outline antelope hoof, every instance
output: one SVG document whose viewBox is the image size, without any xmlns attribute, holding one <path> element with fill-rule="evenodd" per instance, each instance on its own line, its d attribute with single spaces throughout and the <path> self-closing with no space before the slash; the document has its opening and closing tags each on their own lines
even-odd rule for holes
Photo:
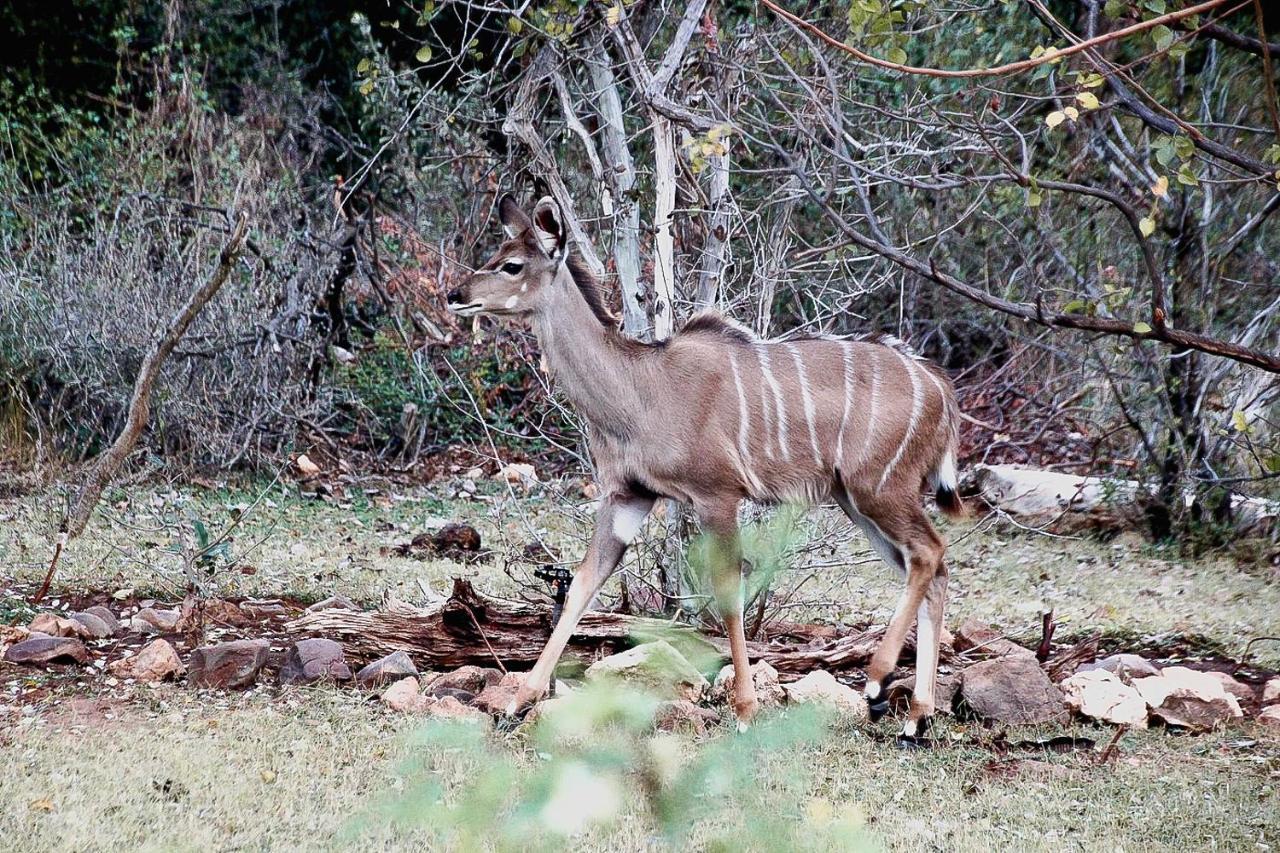
<svg viewBox="0 0 1280 853">
<path fill-rule="evenodd" d="M 759 704 L 755 697 L 751 697 L 748 701 L 736 701 L 733 703 L 735 715 L 738 722 L 738 730 L 741 732 L 746 730 L 755 717 L 759 708 Z"/>
<path fill-rule="evenodd" d="M 930 749 L 934 744 L 934 739 L 927 736 L 932 717 L 925 716 L 918 719 L 909 719 L 905 723 L 902 731 L 897 737 L 895 742 L 899 749 L 908 750 Z"/>
<path fill-rule="evenodd" d="M 542 696 L 546 690 L 531 689 L 527 684 L 518 690 L 514 697 L 504 710 L 505 716 L 510 717 L 523 716 Z"/>
<path fill-rule="evenodd" d="M 890 708 L 886 686 L 889 680 L 889 675 L 882 681 L 875 681 L 868 679 L 864 692 L 864 696 L 867 702 L 869 719 L 873 723 L 877 722 L 887 714 Z"/>
</svg>

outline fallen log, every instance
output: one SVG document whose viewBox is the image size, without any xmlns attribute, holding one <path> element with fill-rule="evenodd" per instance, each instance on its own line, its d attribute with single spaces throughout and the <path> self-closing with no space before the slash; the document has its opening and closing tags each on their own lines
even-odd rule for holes
<svg viewBox="0 0 1280 853">
<path fill-rule="evenodd" d="M 551 608 L 522 602 L 500 599 L 479 593 L 468 581 L 456 578 L 449 597 L 425 609 L 394 601 L 376 612 L 335 608 L 306 613 L 284 626 L 293 635 L 328 637 L 342 642 L 349 658 L 363 663 L 402 650 L 420 663 L 436 669 L 451 669 L 466 665 L 491 666 L 496 660 L 513 669 L 525 669 L 537 659 L 551 629 Z M 727 639 L 705 636 L 692 627 L 664 620 L 589 610 L 582 618 L 566 649 L 566 657 L 587 661 L 657 637 L 701 647 L 728 659 Z M 881 625 L 862 629 L 848 629 L 839 636 L 802 643 L 747 643 L 751 660 L 766 660 L 780 672 L 801 673 L 817 669 L 838 670 L 865 666 L 885 632 Z M 905 663 L 913 660 L 914 650 L 910 637 L 901 657 Z M 949 646 L 943 649 L 943 660 L 952 656 Z"/>
</svg>

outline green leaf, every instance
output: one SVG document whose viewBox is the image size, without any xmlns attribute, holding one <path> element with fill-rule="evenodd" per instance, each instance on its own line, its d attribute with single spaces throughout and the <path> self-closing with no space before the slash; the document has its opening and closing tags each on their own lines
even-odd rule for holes
<svg viewBox="0 0 1280 853">
<path fill-rule="evenodd" d="M 1091 92 L 1079 92 L 1075 97 L 1077 102 L 1085 109 L 1098 109 L 1100 106 L 1099 98 Z"/>
<path fill-rule="evenodd" d="M 1117 18 L 1126 14 L 1128 10 L 1128 2 L 1125 0 L 1107 0 L 1104 6 L 1104 14 L 1108 17 L 1113 18 Z"/>
<path fill-rule="evenodd" d="M 1135 333 L 1142 334 L 1148 334 L 1153 331 L 1152 327 L 1147 323 L 1143 321 L 1134 322 L 1133 329 Z"/>
<path fill-rule="evenodd" d="M 1264 162 L 1275 164 L 1280 164 L 1280 144 L 1273 144 L 1266 149 L 1263 156 Z"/>
<path fill-rule="evenodd" d="M 1141 219 L 1139 225 L 1139 229 L 1143 237 L 1149 237 L 1154 233 L 1156 225 L 1155 220 L 1149 216 Z"/>
<path fill-rule="evenodd" d="M 511 15 L 507 21 L 507 28 L 510 33 L 514 35 L 520 34 L 523 29 L 523 23 L 518 16 Z"/>
<path fill-rule="evenodd" d="M 433 51 L 429 45 L 424 45 L 415 53 L 415 59 L 421 63 L 428 63 L 432 57 Z"/>
<path fill-rule="evenodd" d="M 1198 178 L 1191 170 L 1190 164 L 1183 164 L 1176 177 L 1180 184 L 1187 186 L 1198 186 L 1199 182 Z"/>
<path fill-rule="evenodd" d="M 1168 26 L 1161 24 L 1151 30 L 1151 36 L 1157 51 L 1163 51 L 1167 50 L 1174 40 L 1174 33 Z"/>
<path fill-rule="evenodd" d="M 908 57 L 906 51 L 900 47 L 894 46 L 887 51 L 886 58 L 891 62 L 901 65 L 906 64 Z"/>
<path fill-rule="evenodd" d="M 1084 300 L 1074 300 L 1063 306 L 1062 311 L 1067 314 L 1088 313 L 1089 303 Z"/>
<path fill-rule="evenodd" d="M 1232 415 L 1232 426 L 1238 433 L 1247 434 L 1250 432 L 1250 425 L 1246 413 L 1242 410 L 1235 410 Z"/>
<path fill-rule="evenodd" d="M 1172 138 L 1172 143 L 1174 151 L 1179 158 L 1185 161 L 1193 157 L 1195 153 L 1195 147 L 1194 143 L 1190 137 L 1183 135 L 1179 135 Z"/>
<path fill-rule="evenodd" d="M 1166 3 L 1162 0 L 1145 0 L 1144 5 L 1145 8 L 1157 15 L 1161 15 L 1165 13 L 1166 9 Z"/>
<path fill-rule="evenodd" d="M 371 68 L 371 61 L 367 58 L 363 58 L 358 62 L 356 69 L 357 73 L 364 74 Z"/>
</svg>

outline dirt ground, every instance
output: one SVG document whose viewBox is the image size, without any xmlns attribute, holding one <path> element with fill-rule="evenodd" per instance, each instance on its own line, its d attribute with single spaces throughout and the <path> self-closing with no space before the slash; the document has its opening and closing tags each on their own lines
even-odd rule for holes
<svg viewBox="0 0 1280 853">
<path fill-rule="evenodd" d="M 149 687 L 115 683 L 101 669 L 36 668 L 0 665 L 0 833 L 7 850 L 425 849 L 414 829 L 376 818 L 379 807 L 404 795 L 418 719 L 390 713 L 370 696 L 349 688 L 280 688 L 271 683 L 233 694 L 194 690 L 183 683 Z M 1247 722 L 1196 737 L 1158 729 L 1123 734 L 1111 761 L 1100 763 L 1096 752 L 1004 753 L 985 746 L 998 734 L 971 722 L 943 719 L 939 736 L 949 745 L 926 752 L 898 752 L 887 739 L 893 723 L 836 728 L 819 743 L 792 747 L 812 772 L 812 798 L 855 805 L 865 815 L 870 844 L 885 849 L 1269 850 L 1280 846 L 1280 735 Z M 68 552 L 54 587 L 58 604 L 89 588 L 110 599 L 179 601 L 185 582 L 183 555 L 200 546 L 197 520 L 213 541 L 233 522 L 226 548 L 194 570 L 210 593 L 310 601 L 340 592 L 371 607 L 386 593 L 414 603 L 461 575 L 488 591 L 516 595 L 527 572 L 526 545 L 539 539 L 568 556 L 578 554 L 589 531 L 586 510 L 562 511 L 565 493 L 584 504 L 573 483 L 517 495 L 483 482 L 473 498 L 453 485 L 401 491 L 386 485 L 347 489 L 343 499 L 301 498 L 293 485 L 241 489 L 141 488 L 109 495 L 91 528 Z M 1237 657 L 1251 639 L 1280 636 L 1280 582 L 1272 569 L 1184 559 L 1127 538 L 1109 542 L 1043 536 L 982 522 L 950 527 L 953 600 L 949 625 L 974 615 L 1029 643 L 1038 636 L 1040 609 L 1052 607 L 1065 635 L 1102 631 L 1105 645 Z M 899 583 L 830 512 L 814 511 L 805 530 L 824 545 L 800 556 L 779 587 L 797 590 L 785 618 L 861 622 L 888 619 Z M 45 534 L 60 499 L 47 493 L 0 501 L 0 623 L 24 624 L 31 616 L 22 598 L 40 580 L 47 556 Z M 492 555 L 485 563 L 400 557 L 394 547 L 445 521 L 465 521 L 477 527 Z M 571 842 L 582 849 L 661 849 L 637 797 L 629 795 L 617 819 Z M 466 766 L 442 757 L 434 765 L 448 787 L 466 782 Z M 1280 644 L 1255 642 L 1252 662 L 1280 669 Z M 1066 732 L 1106 743 L 1112 730 L 1074 725 Z M 519 763 L 541 760 L 516 739 L 505 746 Z M 1012 741 L 1065 732 L 1032 728 L 1004 733 Z M 735 737 L 728 724 L 707 738 Z M 760 785 L 773 784 L 762 766 Z"/>
</svg>

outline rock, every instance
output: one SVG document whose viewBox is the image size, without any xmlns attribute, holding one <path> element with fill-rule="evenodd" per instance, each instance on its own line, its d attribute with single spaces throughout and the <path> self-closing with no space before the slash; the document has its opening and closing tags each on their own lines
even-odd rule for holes
<svg viewBox="0 0 1280 853">
<path fill-rule="evenodd" d="M 1256 700 L 1256 696 L 1252 688 L 1236 679 L 1228 673 L 1216 671 L 1209 671 L 1205 674 L 1215 679 L 1221 683 L 1226 693 L 1235 697 L 1238 703 L 1251 704 Z"/>
<path fill-rule="evenodd" d="M 321 472 L 321 468 L 305 454 L 300 454 L 295 461 L 299 473 L 305 478 L 310 478 L 318 476 Z"/>
<path fill-rule="evenodd" d="M 779 680 L 778 672 L 766 661 L 761 660 L 749 666 L 760 707 L 771 707 L 781 705 L 786 697 Z M 723 666 L 712 684 L 710 698 L 717 702 L 731 701 L 735 684 L 733 664 Z"/>
<path fill-rule="evenodd" d="M 512 485 L 522 485 L 527 487 L 539 483 L 539 478 L 533 465 L 526 463 L 511 463 L 502 467 L 497 474 L 497 478 L 502 480 Z"/>
<path fill-rule="evenodd" d="M 167 634 L 177 632 L 181 617 L 180 611 L 174 610 L 160 610 L 150 607 L 146 607 L 139 611 L 132 617 L 131 626 L 136 631 L 153 634 Z"/>
<path fill-rule="evenodd" d="M 241 627 L 253 621 L 236 603 L 217 598 L 203 600 L 192 597 L 183 602 L 179 626 L 214 625 Z"/>
<path fill-rule="evenodd" d="M 681 653 L 664 639 L 640 644 L 625 651 L 599 660 L 586 669 L 587 680 L 615 679 L 648 689 L 668 698 L 682 698 L 694 702 L 698 701 L 709 686 L 705 677 L 687 661 Z"/>
<path fill-rule="evenodd" d="M 193 686 L 223 689 L 245 688 L 254 683 L 261 669 L 266 663 L 270 647 L 267 640 L 238 640 L 194 649 L 189 662 L 189 681 Z"/>
<path fill-rule="evenodd" d="M 960 693 L 967 706 L 978 716 L 989 721 L 1012 724 L 1053 722 L 1064 723 L 1070 719 L 1062 694 L 1033 657 L 1016 656 L 998 658 L 973 664 L 962 671 Z"/>
<path fill-rule="evenodd" d="M 310 638 L 295 642 L 288 651 L 283 665 L 279 673 L 279 683 L 283 685 L 307 685 L 322 681 L 349 681 L 353 676 L 345 660 L 343 646 L 332 640 L 321 638 Z"/>
<path fill-rule="evenodd" d="M 1081 715 L 1098 721 L 1141 729 L 1147 728 L 1148 711 L 1146 702 L 1136 689 L 1122 681 L 1110 671 L 1100 669 L 1084 672 L 1079 672 L 1062 681 L 1059 685 L 1069 706 Z"/>
<path fill-rule="evenodd" d="M 1155 676 L 1160 675 L 1160 669 L 1146 659 L 1136 654 L 1123 653 L 1112 655 L 1099 661 L 1083 664 L 1075 672 L 1080 673 L 1094 671 L 1107 671 L 1118 677 L 1123 683 L 1130 684 L 1136 678 Z"/>
<path fill-rule="evenodd" d="M 166 640 L 157 638 L 142 648 L 137 655 L 112 662 L 107 668 L 115 675 L 125 678 L 132 678 L 142 682 L 158 682 L 181 676 L 185 671 L 185 667 L 172 645 Z"/>
<path fill-rule="evenodd" d="M 960 679 L 957 673 L 939 673 L 935 685 L 935 710 L 941 713 L 952 714 L 954 701 L 959 689 Z M 908 701 L 914 690 L 914 676 L 896 679 L 887 686 L 886 692 L 891 702 Z"/>
<path fill-rule="evenodd" d="M 82 664 L 89 662 L 90 655 L 83 642 L 76 638 L 41 635 L 33 635 L 12 645 L 5 651 L 4 660 L 15 664 L 42 665 L 57 662 L 76 662 Z"/>
<path fill-rule="evenodd" d="M 354 611 L 359 611 L 360 609 L 350 598 L 340 595 L 334 595 L 308 606 L 304 612 L 312 613 L 330 609 L 344 609 Z"/>
<path fill-rule="evenodd" d="M 431 695 L 444 695 L 436 691 L 459 690 L 475 695 L 483 691 L 485 687 L 499 683 L 503 677 L 503 673 L 497 669 L 470 665 L 466 665 L 455 670 L 438 675 L 426 682 L 426 694 Z"/>
<path fill-rule="evenodd" d="M 858 691 L 837 681 L 830 673 L 824 670 L 814 670 L 797 681 L 784 685 L 785 694 L 789 702 L 797 704 L 820 703 L 834 707 L 844 716 L 848 716 L 859 720 L 867 718 L 868 712 L 865 699 Z"/>
<path fill-rule="evenodd" d="M 1266 682 L 1263 687 L 1261 703 L 1264 706 L 1280 703 L 1280 677 L 1273 677 Z"/>
<path fill-rule="evenodd" d="M 486 713 L 468 706 L 451 696 L 444 696 L 433 701 L 429 700 L 430 704 L 426 708 L 427 714 L 434 718 L 458 720 L 488 724 L 490 719 Z"/>
<path fill-rule="evenodd" d="M 71 618 L 82 626 L 83 632 L 82 636 L 92 639 L 106 639 L 114 636 L 118 627 L 118 622 L 114 626 L 94 613 L 84 612 L 71 613 Z"/>
<path fill-rule="evenodd" d="M 393 711 L 415 714 L 425 713 L 434 700 L 420 694 L 418 678 L 410 676 L 399 680 L 394 683 L 383 692 L 381 699 L 384 704 Z"/>
<path fill-rule="evenodd" d="M 426 694 L 434 698 L 440 698 L 451 697 L 456 699 L 464 704 L 470 705 L 476 701 L 476 695 L 467 691 L 448 687 L 437 688 L 433 687 L 426 691 Z"/>
<path fill-rule="evenodd" d="M 403 651 L 396 651 L 373 662 L 364 667 L 356 674 L 355 679 L 358 684 L 365 687 L 380 686 L 388 682 L 407 676 L 417 677 L 419 673 L 415 665 L 409 655 Z"/>
<path fill-rule="evenodd" d="M 1280 729 L 1280 704 L 1265 707 L 1258 715 L 1256 719 L 1261 724 L 1270 727 Z"/>
<path fill-rule="evenodd" d="M 485 687 L 474 699 L 472 703 L 476 708 L 487 714 L 500 715 L 505 714 L 507 709 L 514 700 L 524 678 L 524 673 L 508 673 L 503 675 L 499 682 Z M 441 701 L 448 699 L 452 701 L 459 701 L 454 696 L 441 696 Z"/>
<path fill-rule="evenodd" d="M 1001 632 L 986 623 L 970 618 L 965 621 L 956 632 L 954 638 L 954 647 L 957 652 L 970 651 L 989 657 L 1001 658 L 1006 657 L 1033 658 L 1035 653 L 1002 636 Z"/>
<path fill-rule="evenodd" d="M 289 610 L 283 603 L 277 600 L 247 600 L 238 605 L 241 611 L 250 621 L 265 621 L 275 618 L 283 619 L 289 616 Z"/>
<path fill-rule="evenodd" d="M 683 699 L 661 701 L 655 712 L 654 723 L 658 731 L 691 733 L 695 735 L 705 735 L 708 727 L 717 725 L 721 719 L 719 713 L 712 709 L 702 707 Z"/>
<path fill-rule="evenodd" d="M 73 619 L 61 617 L 51 612 L 41 612 L 36 615 L 27 627 L 30 632 L 42 634 L 53 637 L 79 637 L 89 639 L 94 638 L 85 626 Z"/>
<path fill-rule="evenodd" d="M 107 625 L 111 632 L 111 636 L 118 634 L 121 629 L 120 623 L 114 613 L 105 606 L 95 605 L 84 610 L 83 614 L 94 616 L 101 620 Z M 73 614 L 73 619 L 74 617 L 79 614 Z"/>
<path fill-rule="evenodd" d="M 1133 685 L 1146 701 L 1153 717 L 1160 719 L 1168 725 L 1183 727 L 1197 731 L 1209 730 L 1228 719 L 1243 716 L 1237 698 L 1225 691 L 1221 681 L 1206 673 L 1175 666 L 1165 668 L 1159 676 L 1135 679 Z"/>
</svg>

